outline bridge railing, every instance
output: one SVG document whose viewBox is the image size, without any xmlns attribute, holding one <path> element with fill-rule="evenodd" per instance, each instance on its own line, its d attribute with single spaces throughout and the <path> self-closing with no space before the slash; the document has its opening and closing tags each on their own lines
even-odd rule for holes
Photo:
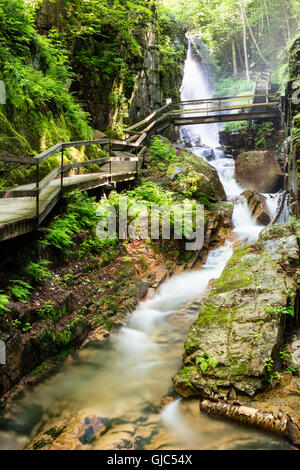
<svg viewBox="0 0 300 470">
<path fill-rule="evenodd" d="M 29 157 L 16 155 L 0 154 L 0 161 L 8 163 L 30 164 L 35 166 L 35 187 L 31 188 L 31 184 L 0 191 L 0 198 L 5 198 L 36 197 L 36 216 L 38 226 L 50 211 L 54 204 L 49 207 L 41 214 L 40 209 L 40 195 L 48 188 L 52 181 L 56 179 L 60 174 L 60 196 L 63 192 L 64 178 L 64 173 L 74 169 L 85 168 L 94 165 L 98 165 L 99 171 L 106 164 L 108 164 L 108 172 L 103 175 L 107 180 L 98 185 L 110 184 L 113 177 L 129 175 L 129 177 L 137 174 L 142 164 L 142 160 L 145 149 L 137 142 L 128 142 L 110 139 L 101 139 L 99 140 L 79 141 L 59 143 L 33 157 Z M 104 157 L 97 159 L 65 164 L 64 159 L 64 150 L 68 148 L 73 148 L 85 146 L 98 145 L 102 147 L 108 146 L 109 157 Z M 61 165 L 55 168 L 42 179 L 40 181 L 40 164 L 59 152 L 61 156 Z M 135 170 L 123 173 L 119 172 L 112 172 L 112 163 L 121 163 L 124 162 L 135 162 Z M 128 151 L 135 152 L 136 155 L 111 156 L 111 152 L 122 151 Z"/>
<path fill-rule="evenodd" d="M 124 130 L 128 137 L 128 142 L 135 142 L 140 144 L 152 134 L 154 130 L 157 132 L 169 126 L 177 117 L 188 117 L 189 115 L 196 117 L 202 116 L 207 117 L 225 114 L 232 114 L 248 113 L 251 109 L 251 113 L 259 115 L 263 110 L 264 114 L 271 113 L 280 106 L 279 93 L 265 93 L 263 94 L 255 94 L 230 97 L 212 98 L 200 100 L 190 100 L 170 103 L 159 109 L 143 120 Z M 262 101 L 258 103 L 254 103 L 255 98 Z"/>
</svg>

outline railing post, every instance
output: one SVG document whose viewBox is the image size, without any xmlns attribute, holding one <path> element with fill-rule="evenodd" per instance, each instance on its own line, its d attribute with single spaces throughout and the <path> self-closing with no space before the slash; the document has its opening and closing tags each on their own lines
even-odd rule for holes
<svg viewBox="0 0 300 470">
<path fill-rule="evenodd" d="M 36 213 L 37 223 L 37 227 L 39 227 L 39 163 L 37 163 L 36 168 Z"/>
<path fill-rule="evenodd" d="M 63 173 L 64 157 L 64 148 L 62 145 L 61 156 L 61 194 L 63 191 Z"/>
</svg>

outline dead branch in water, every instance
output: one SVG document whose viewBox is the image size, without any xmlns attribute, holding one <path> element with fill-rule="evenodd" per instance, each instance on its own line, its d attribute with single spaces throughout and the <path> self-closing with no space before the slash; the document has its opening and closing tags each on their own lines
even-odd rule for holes
<svg viewBox="0 0 300 470">
<path fill-rule="evenodd" d="M 278 206 L 274 217 L 270 223 L 269 225 L 274 225 L 278 220 L 283 209 L 283 208 L 288 192 L 286 189 L 281 195 L 280 198 L 278 202 Z"/>
<path fill-rule="evenodd" d="M 200 410 L 211 416 L 226 418 L 237 422 L 262 429 L 262 430 L 276 434 L 286 438 L 295 445 L 300 445 L 300 430 L 298 426 L 290 416 L 286 413 L 280 412 L 276 415 L 272 413 L 241 405 L 236 402 L 231 403 L 226 401 L 216 401 L 204 400 L 200 402 Z"/>
</svg>

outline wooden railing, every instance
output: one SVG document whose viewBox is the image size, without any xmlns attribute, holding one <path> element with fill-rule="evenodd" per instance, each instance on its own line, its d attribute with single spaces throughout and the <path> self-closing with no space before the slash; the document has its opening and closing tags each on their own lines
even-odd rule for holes
<svg viewBox="0 0 300 470">
<path fill-rule="evenodd" d="M 262 94 L 255 94 L 231 97 L 212 98 L 201 100 L 192 100 L 170 103 L 159 109 L 143 120 L 123 130 L 127 135 L 127 142 L 135 142 L 140 144 L 146 140 L 155 131 L 156 133 L 169 126 L 172 122 L 176 124 L 176 119 L 181 118 L 182 124 L 184 124 L 183 120 L 189 116 L 196 119 L 201 122 L 201 115 L 205 123 L 205 118 L 216 117 L 216 121 L 222 121 L 222 116 L 226 115 L 232 116 L 232 120 L 237 120 L 241 119 L 245 116 L 250 119 L 258 119 L 262 114 L 267 117 L 268 113 L 272 114 L 279 109 L 280 102 L 278 93 L 266 93 Z M 258 103 L 253 102 L 260 98 L 262 101 Z"/>
<path fill-rule="evenodd" d="M 15 155 L 0 154 L 0 161 L 11 163 L 30 164 L 36 166 L 36 177 L 35 188 L 26 189 L 26 185 L 19 187 L 0 191 L 0 198 L 9 198 L 32 197 L 36 197 L 36 213 L 37 225 L 41 223 L 40 212 L 40 195 L 45 191 L 52 181 L 60 175 L 60 191 L 63 192 L 63 186 L 64 174 L 72 169 L 85 168 L 94 165 L 98 165 L 99 169 L 108 162 L 109 170 L 106 175 L 108 185 L 113 177 L 122 173 L 112 173 L 111 162 L 135 162 L 135 170 L 131 174 L 137 174 L 142 164 L 142 157 L 145 150 L 139 143 L 128 143 L 125 141 L 121 141 L 109 139 L 99 139 L 101 140 L 80 141 L 59 143 L 33 157 L 27 157 Z M 68 148 L 74 148 L 92 145 L 108 146 L 109 154 L 113 151 L 121 150 L 135 152 L 137 156 L 112 156 L 79 162 L 64 164 L 64 150 Z M 40 181 L 40 164 L 59 152 L 61 155 L 61 162 L 60 166 L 55 168 Z M 48 214 L 43 213 L 43 219 Z"/>
</svg>

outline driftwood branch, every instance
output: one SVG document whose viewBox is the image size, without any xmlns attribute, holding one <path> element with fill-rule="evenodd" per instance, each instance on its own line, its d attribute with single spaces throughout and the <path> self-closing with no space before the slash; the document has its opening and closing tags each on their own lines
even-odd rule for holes
<svg viewBox="0 0 300 470">
<path fill-rule="evenodd" d="M 276 434 L 286 438 L 295 445 L 300 446 L 300 430 L 298 426 L 287 413 L 280 412 L 276 415 L 273 413 L 260 410 L 242 405 L 237 402 L 231 402 L 220 400 L 218 401 L 204 400 L 200 402 L 200 410 L 205 413 L 211 416 L 226 418 L 237 422 L 262 429 L 262 430 Z"/>
<path fill-rule="evenodd" d="M 286 197 L 287 197 L 288 192 L 286 189 L 281 195 L 278 202 L 278 206 L 275 215 L 269 225 L 274 225 L 278 220 L 283 209 Z"/>
</svg>

